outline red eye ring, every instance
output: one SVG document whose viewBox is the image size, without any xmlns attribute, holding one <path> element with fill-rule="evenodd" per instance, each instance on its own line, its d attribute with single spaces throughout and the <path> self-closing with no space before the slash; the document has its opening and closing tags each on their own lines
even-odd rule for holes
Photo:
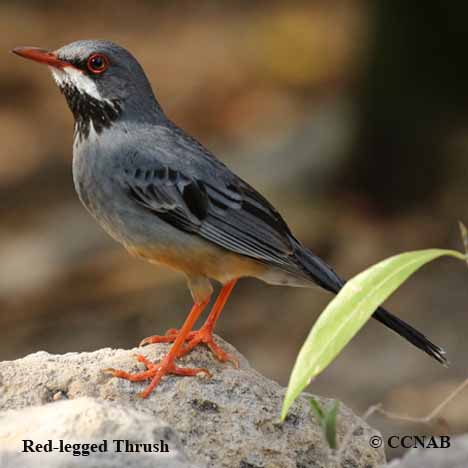
<svg viewBox="0 0 468 468">
<path fill-rule="evenodd" d="M 102 54 L 96 53 L 90 56 L 87 61 L 87 66 L 88 70 L 94 74 L 100 74 L 107 70 L 109 66 L 109 62 L 108 57 Z"/>
</svg>

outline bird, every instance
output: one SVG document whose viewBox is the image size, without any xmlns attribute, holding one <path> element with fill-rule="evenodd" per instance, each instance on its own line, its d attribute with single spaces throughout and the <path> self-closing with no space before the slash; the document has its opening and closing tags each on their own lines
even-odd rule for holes
<svg viewBox="0 0 468 468">
<path fill-rule="evenodd" d="M 238 280 L 247 277 L 256 278 L 268 284 L 308 288 L 318 286 L 336 295 L 346 282 L 323 260 L 302 244 L 293 234 L 283 218 L 270 202 L 253 187 L 233 172 L 203 145 L 170 120 L 159 103 L 142 67 L 134 56 L 124 48 L 108 40 L 78 40 L 53 51 L 32 47 L 19 47 L 12 50 L 14 54 L 48 66 L 74 117 L 73 154 L 72 171 L 75 188 L 81 202 L 107 233 L 126 248 L 130 254 L 156 264 L 163 264 L 184 274 L 194 303 L 181 328 L 168 330 L 165 335 L 150 336 L 142 340 L 141 346 L 153 343 L 173 343 L 160 362 L 152 362 L 140 353 L 135 358 L 145 366 L 145 371 L 131 373 L 117 369 L 106 369 L 111 375 L 135 382 L 149 382 L 139 396 L 147 398 L 164 377 L 170 374 L 185 376 L 210 374 L 208 369 L 179 367 L 175 361 L 200 345 L 206 345 L 218 360 L 239 367 L 237 359 L 225 351 L 213 338 L 213 331 L 220 315 Z M 414 328 L 380 306 L 372 317 L 442 364 L 447 365 L 446 352 Z M 204 324 L 197 331 L 192 328 L 209 303 L 214 290 L 212 281 L 222 284 L 220 292 Z"/>
</svg>

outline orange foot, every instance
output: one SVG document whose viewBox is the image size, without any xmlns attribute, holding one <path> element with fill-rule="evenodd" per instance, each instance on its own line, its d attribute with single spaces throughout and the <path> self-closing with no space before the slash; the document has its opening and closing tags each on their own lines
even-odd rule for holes
<svg viewBox="0 0 468 468">
<path fill-rule="evenodd" d="M 170 374 L 185 376 L 196 376 L 202 373 L 210 377 L 212 376 L 206 368 L 183 368 L 175 366 L 172 360 L 167 359 L 167 355 L 160 363 L 153 363 L 144 356 L 142 355 L 135 355 L 135 358 L 140 362 L 144 364 L 147 369 L 146 371 L 135 373 L 129 373 L 122 370 L 118 370 L 111 368 L 105 369 L 104 371 L 114 376 L 134 382 L 142 381 L 151 379 L 151 382 L 144 391 L 137 393 L 139 397 L 146 398 L 159 383 L 163 376 Z"/>
<path fill-rule="evenodd" d="M 195 303 L 180 330 L 170 329 L 165 337 L 155 336 L 144 339 L 141 344 L 175 341 L 167 354 L 160 363 L 153 363 L 140 354 L 136 356 L 137 360 L 145 365 L 148 370 L 137 373 L 129 373 L 121 370 L 111 369 L 105 370 L 113 376 L 133 381 L 152 380 L 148 386 L 139 396 L 146 398 L 160 382 L 163 376 L 170 374 L 193 376 L 203 373 L 210 375 L 207 369 L 201 368 L 190 369 L 177 367 L 174 363 L 175 359 L 188 353 L 196 346 L 201 343 L 206 344 L 213 352 L 218 359 L 223 362 L 230 361 L 237 367 L 239 366 L 237 359 L 225 352 L 214 342 L 212 333 L 216 322 L 237 280 L 235 279 L 224 285 L 205 324 L 197 331 L 191 332 L 193 326 L 209 302 L 209 297 L 202 301 Z M 183 345 L 187 341 L 187 345 Z"/>
<path fill-rule="evenodd" d="M 198 330 L 191 331 L 185 339 L 186 343 L 178 352 L 177 357 L 181 357 L 186 355 L 197 346 L 201 344 L 206 345 L 220 362 L 231 362 L 235 368 L 239 368 L 239 362 L 237 358 L 226 352 L 214 341 L 213 334 L 211 327 L 204 325 Z M 165 335 L 163 336 L 156 335 L 145 338 L 140 342 L 139 346 L 156 343 L 165 343 L 174 342 L 177 338 L 180 331 L 174 328 L 166 331 Z"/>
</svg>

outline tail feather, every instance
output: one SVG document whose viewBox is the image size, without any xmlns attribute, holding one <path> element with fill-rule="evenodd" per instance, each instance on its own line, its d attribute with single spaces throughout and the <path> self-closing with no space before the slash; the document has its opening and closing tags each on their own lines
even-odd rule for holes
<svg viewBox="0 0 468 468">
<path fill-rule="evenodd" d="M 411 326 L 397 317 L 380 307 L 373 315 L 373 318 L 377 320 L 384 325 L 391 329 L 417 347 L 442 364 L 447 367 L 450 363 L 445 356 L 445 351 L 440 347 L 432 343 L 427 337 Z"/>
<path fill-rule="evenodd" d="M 409 342 L 445 366 L 448 366 L 449 362 L 445 356 L 445 351 L 440 347 L 434 344 L 420 332 L 402 320 L 398 318 L 381 307 L 379 307 L 374 313 L 372 317 L 404 338 Z M 324 261 L 306 249 L 302 248 L 296 251 L 296 257 L 300 264 L 315 283 L 321 287 L 333 293 L 337 294 L 346 282 L 338 276 L 332 268 Z"/>
</svg>

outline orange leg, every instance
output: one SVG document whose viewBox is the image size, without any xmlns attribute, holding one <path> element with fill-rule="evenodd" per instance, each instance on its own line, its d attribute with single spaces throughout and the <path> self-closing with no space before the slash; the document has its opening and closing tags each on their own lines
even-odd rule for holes
<svg viewBox="0 0 468 468">
<path fill-rule="evenodd" d="M 172 374 L 190 376 L 194 376 L 200 373 L 205 373 L 209 375 L 208 370 L 201 368 L 195 368 L 191 369 L 175 367 L 174 362 L 179 355 L 181 348 L 193 326 L 208 303 L 209 299 L 204 302 L 199 304 L 194 304 L 190 312 L 172 346 L 168 353 L 161 362 L 153 364 L 143 356 L 137 354 L 137 360 L 145 364 L 147 371 L 132 374 L 121 370 L 111 369 L 104 370 L 114 376 L 133 381 L 152 380 L 148 386 L 139 396 L 146 398 L 159 383 L 163 376 L 167 374 Z"/>
<path fill-rule="evenodd" d="M 188 343 L 180 349 L 177 356 L 178 358 L 187 354 L 199 344 L 206 344 L 220 362 L 225 362 L 230 361 L 235 367 L 239 367 L 238 360 L 233 356 L 225 352 L 213 339 L 213 331 L 216 323 L 238 279 L 234 279 L 225 285 L 222 289 L 206 321 L 200 329 L 188 333 L 185 339 Z M 183 330 L 171 329 L 166 332 L 165 336 L 159 336 L 157 335 L 146 338 L 140 343 L 140 346 L 153 343 L 159 343 L 176 342 Z"/>
</svg>

